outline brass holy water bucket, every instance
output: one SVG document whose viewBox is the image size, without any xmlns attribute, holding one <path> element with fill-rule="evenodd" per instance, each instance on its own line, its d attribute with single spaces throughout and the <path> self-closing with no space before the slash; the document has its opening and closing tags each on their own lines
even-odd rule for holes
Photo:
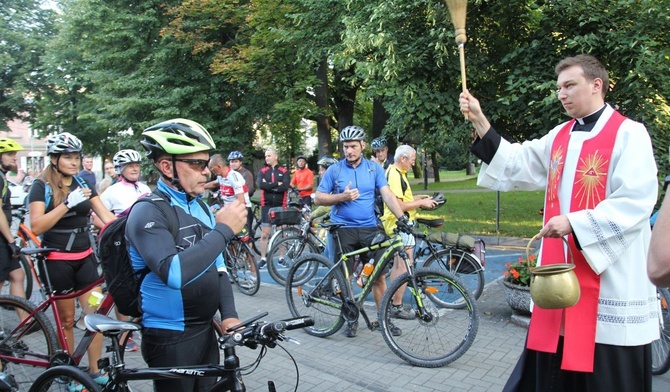
<svg viewBox="0 0 670 392">
<path fill-rule="evenodd" d="M 578 279 L 574 271 L 575 266 L 572 251 L 568 243 L 569 263 L 559 263 L 543 265 L 534 268 L 530 268 L 531 277 L 530 292 L 531 297 L 535 305 L 544 309 L 560 309 L 570 307 L 576 304 L 580 297 L 580 288 Z M 535 236 L 529 242 L 526 248 L 527 260 L 530 255 L 530 246 L 533 241 L 539 237 Z M 567 244 L 566 240 L 562 238 L 565 243 Z"/>
</svg>

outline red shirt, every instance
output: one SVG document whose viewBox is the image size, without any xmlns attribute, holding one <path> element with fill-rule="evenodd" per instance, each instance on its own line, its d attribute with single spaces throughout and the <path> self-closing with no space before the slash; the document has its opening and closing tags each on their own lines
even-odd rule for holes
<svg viewBox="0 0 670 392">
<path fill-rule="evenodd" d="M 295 186 L 298 190 L 309 186 L 309 189 L 299 191 L 299 196 L 301 197 L 310 196 L 313 192 L 314 179 L 314 175 L 311 170 L 306 167 L 302 169 L 296 169 L 293 177 L 291 181 L 291 185 Z"/>
</svg>

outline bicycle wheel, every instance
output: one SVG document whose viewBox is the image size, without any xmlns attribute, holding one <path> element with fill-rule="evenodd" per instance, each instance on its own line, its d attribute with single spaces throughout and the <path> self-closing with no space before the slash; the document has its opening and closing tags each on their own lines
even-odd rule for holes
<svg viewBox="0 0 670 392">
<path fill-rule="evenodd" d="M 78 368 L 73 366 L 57 366 L 47 370 L 38 377 L 28 391 L 31 392 L 70 391 L 78 391 L 97 392 L 101 391 L 101 387 L 96 384 L 85 372 Z"/>
<path fill-rule="evenodd" d="M 670 304 L 670 291 L 666 288 L 657 288 L 660 305 L 660 318 L 659 322 L 660 334 L 660 339 L 652 342 L 652 375 L 660 375 L 666 373 L 670 368 L 670 312 L 669 308 Z"/>
<path fill-rule="evenodd" d="M 25 297 L 29 299 L 31 298 L 33 286 L 33 279 L 30 261 L 29 261 L 25 255 L 20 254 L 18 261 L 20 266 L 24 273 L 23 286 L 25 293 Z M 5 281 L 0 292 L 1 295 L 11 295 L 10 290 L 10 281 Z"/>
<path fill-rule="evenodd" d="M 54 330 L 50 322 L 42 312 L 35 313 L 24 325 L 19 328 L 20 319 L 19 314 L 25 317 L 34 311 L 34 306 L 27 300 L 15 296 L 3 295 L 0 298 L 0 357 L 2 361 L 3 371 L 14 376 L 21 390 L 26 390 L 43 371 L 51 357 L 59 348 Z M 40 361 L 44 363 L 45 367 L 37 367 L 22 363 L 27 361 Z"/>
<path fill-rule="evenodd" d="M 429 367 L 443 366 L 456 360 L 468 350 L 474 341 L 478 330 L 479 318 L 475 300 L 470 291 L 462 287 L 460 280 L 453 275 L 443 270 L 418 268 L 412 277 L 407 272 L 392 282 L 382 299 L 379 312 L 379 320 L 384 339 L 392 351 L 401 358 L 414 366 Z M 412 308 L 416 315 L 414 319 L 391 318 L 391 310 L 393 294 L 404 289 L 403 304 Z M 459 295 L 465 306 L 461 309 L 447 309 L 436 306 L 435 302 L 427 299 L 429 293 L 434 297 L 446 296 L 453 302 L 454 292 Z M 402 330 L 401 336 L 393 336 L 390 331 L 391 323 Z M 420 303 L 423 307 L 423 314 L 419 313 Z"/>
<path fill-rule="evenodd" d="M 483 268 L 474 255 L 460 248 L 451 247 L 439 250 L 435 255 L 430 254 L 423 264 L 423 268 L 438 268 L 455 274 L 461 281 L 473 294 L 476 300 L 481 296 L 485 284 Z"/>
<path fill-rule="evenodd" d="M 286 275 L 288 271 L 294 263 L 297 258 L 304 253 L 318 253 L 317 249 L 308 237 L 294 236 L 289 236 L 278 240 L 273 246 L 267 257 L 268 263 L 268 271 L 271 277 L 279 284 L 284 285 L 286 280 Z M 296 284 L 300 281 L 300 276 L 294 276 Z"/>
<path fill-rule="evenodd" d="M 229 243 L 226 250 L 227 265 L 229 269 L 228 273 L 238 288 L 240 292 L 246 295 L 253 295 L 257 293 L 260 287 L 261 278 L 259 269 L 247 245 L 242 240 L 234 240 Z"/>
<path fill-rule="evenodd" d="M 298 226 L 281 226 L 273 233 L 268 241 L 267 254 L 272 252 L 276 242 L 283 238 L 294 236 L 300 236 L 301 232 Z"/>
<path fill-rule="evenodd" d="M 323 256 L 315 254 L 305 254 L 296 260 L 287 275 L 286 280 L 285 291 L 289 309 L 294 317 L 310 316 L 314 321 L 314 325 L 303 329 L 309 334 L 318 337 L 327 337 L 337 332 L 343 325 L 345 321 L 342 312 L 342 306 L 344 295 L 343 290 L 346 286 L 345 278 L 340 270 L 331 270 L 333 263 Z"/>
</svg>

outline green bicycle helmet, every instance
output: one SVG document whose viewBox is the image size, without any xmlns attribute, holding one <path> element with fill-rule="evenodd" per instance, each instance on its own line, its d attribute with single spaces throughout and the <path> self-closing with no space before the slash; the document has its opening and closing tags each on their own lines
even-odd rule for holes
<svg viewBox="0 0 670 392">
<path fill-rule="evenodd" d="M 16 152 L 24 150 L 24 148 L 15 141 L 11 139 L 7 138 L 0 138 L 0 155 L 1 153 L 12 152 Z"/>
<path fill-rule="evenodd" d="M 155 160 L 160 156 L 164 154 L 177 155 L 181 155 L 204 151 L 211 153 L 215 150 L 216 146 L 209 132 L 201 125 L 191 120 L 178 118 L 165 121 L 152 126 L 146 129 L 142 133 L 143 139 L 141 143 L 147 151 L 146 154 L 148 158 Z"/>
</svg>

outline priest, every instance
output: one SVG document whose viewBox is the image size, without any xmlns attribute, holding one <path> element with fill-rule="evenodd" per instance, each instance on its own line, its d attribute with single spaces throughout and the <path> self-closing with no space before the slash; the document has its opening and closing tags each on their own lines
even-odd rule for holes
<svg viewBox="0 0 670 392">
<path fill-rule="evenodd" d="M 541 138 L 520 143 L 510 143 L 491 127 L 477 100 L 467 90 L 460 95 L 460 108 L 474 126 L 477 135 L 471 150 L 484 162 L 478 178 L 478 185 L 500 191 L 545 189 L 544 222 L 538 236 L 542 238 L 538 264 L 570 262 L 568 245 L 574 258 L 581 295 L 576 305 L 565 309 L 533 309 L 525 348 L 505 387 L 504 391 L 651 391 L 651 342 L 659 337 L 659 324 L 655 290 L 646 275 L 646 258 L 650 237 L 649 218 L 657 199 L 657 172 L 650 137 L 644 125 L 625 117 L 604 101 L 609 87 L 609 74 L 599 59 L 583 54 L 564 59 L 556 65 L 558 99 L 571 119 L 555 127 Z"/>
</svg>

